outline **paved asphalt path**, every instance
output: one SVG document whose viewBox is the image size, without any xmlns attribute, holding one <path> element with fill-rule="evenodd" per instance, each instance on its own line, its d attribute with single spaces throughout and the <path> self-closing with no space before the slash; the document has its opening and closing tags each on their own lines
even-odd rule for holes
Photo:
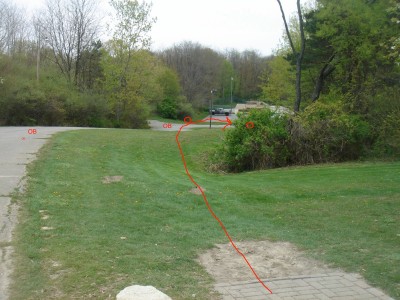
<svg viewBox="0 0 400 300">
<path fill-rule="evenodd" d="M 42 147 L 52 134 L 58 132 L 79 129 L 83 128 L 63 127 L 0 127 L 0 300 L 4 300 L 8 299 L 8 293 L 9 277 L 12 269 L 11 258 L 13 247 L 11 246 L 12 232 L 17 220 L 17 206 L 11 203 L 11 199 L 10 194 L 17 189 L 21 190 L 23 187 L 23 180 L 26 170 L 26 165 L 35 159 L 37 151 Z M 29 134 L 28 129 L 35 129 L 37 134 Z"/>
<path fill-rule="evenodd" d="M 152 130 L 163 131 L 177 131 L 185 124 L 169 123 L 171 124 L 171 128 L 165 127 L 162 126 L 167 123 L 156 120 L 149 120 L 148 122 L 150 127 Z M 206 122 L 193 124 L 189 126 L 184 128 L 183 131 L 186 131 L 195 128 L 209 128 L 209 123 L 208 121 Z M 217 124 L 214 120 L 211 127 L 213 128 L 222 128 L 227 124 L 225 123 Z M 226 116 L 222 115 L 219 115 L 211 117 L 216 118 L 223 120 L 227 119 L 226 118 Z M 237 117 L 237 116 L 233 114 L 229 116 L 230 121 L 234 121 Z M 204 119 L 204 120 L 208 118 L 209 118 L 209 116 L 205 118 Z"/>
</svg>

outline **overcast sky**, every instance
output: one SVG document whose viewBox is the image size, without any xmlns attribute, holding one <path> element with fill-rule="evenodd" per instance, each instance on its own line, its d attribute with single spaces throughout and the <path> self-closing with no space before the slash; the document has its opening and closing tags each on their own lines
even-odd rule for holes
<svg viewBox="0 0 400 300">
<path fill-rule="evenodd" d="M 153 6 L 152 15 L 158 19 L 151 33 L 153 43 L 152 49 L 159 50 L 184 41 L 193 41 L 220 51 L 233 48 L 242 51 L 247 49 L 259 51 L 262 55 L 269 55 L 277 46 L 282 35 L 284 29 L 278 4 L 276 0 L 152 0 Z M 30 12 L 41 7 L 45 0 L 10 0 Z M 285 11 L 288 16 L 296 11 L 296 0 L 282 0 Z M 99 0 L 101 4 L 101 9 L 107 11 L 108 7 L 107 0 Z"/>
</svg>

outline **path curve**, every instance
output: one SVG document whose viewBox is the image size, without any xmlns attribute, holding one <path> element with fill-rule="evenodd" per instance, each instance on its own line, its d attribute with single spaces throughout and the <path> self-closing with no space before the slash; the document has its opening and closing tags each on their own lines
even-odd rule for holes
<svg viewBox="0 0 400 300">
<path fill-rule="evenodd" d="M 9 296 L 8 290 L 10 283 L 10 277 L 12 270 L 12 264 L 11 257 L 13 252 L 13 248 L 11 244 L 12 238 L 12 233 L 17 221 L 17 213 L 18 207 L 11 203 L 11 194 L 15 189 L 22 190 L 24 185 L 24 177 L 26 173 L 26 166 L 35 159 L 38 151 L 54 133 L 58 132 L 82 129 L 88 129 L 90 128 L 67 127 L 0 127 L 0 300 L 7 300 Z M 33 130 L 37 130 L 35 135 Z M 31 134 L 28 133 L 29 129 Z"/>
<path fill-rule="evenodd" d="M 183 124 L 171 123 L 167 123 L 156 120 L 148 120 L 149 125 L 152 130 L 161 131 L 179 131 Z M 209 128 L 209 124 L 204 123 L 202 124 L 192 124 L 189 129 L 186 127 L 181 130 L 183 131 L 188 131 L 192 129 L 193 128 Z M 212 124 L 212 128 L 222 128 L 225 126 L 217 124 L 219 125 Z M 165 127 L 163 127 L 164 124 L 171 124 L 171 128 Z"/>
</svg>

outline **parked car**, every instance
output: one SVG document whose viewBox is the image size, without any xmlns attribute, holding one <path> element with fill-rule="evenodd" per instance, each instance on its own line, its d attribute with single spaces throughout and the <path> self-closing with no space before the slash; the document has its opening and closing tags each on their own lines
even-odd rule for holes
<svg viewBox="0 0 400 300">
<path fill-rule="evenodd" d="M 212 115 L 224 115 L 229 116 L 230 114 L 231 109 L 230 111 L 230 109 L 218 108 L 216 109 L 212 109 L 211 111 Z"/>
</svg>

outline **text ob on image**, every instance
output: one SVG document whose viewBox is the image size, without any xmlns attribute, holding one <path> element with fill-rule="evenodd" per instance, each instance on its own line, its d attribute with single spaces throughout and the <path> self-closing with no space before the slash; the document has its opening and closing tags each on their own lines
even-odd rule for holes
<svg viewBox="0 0 400 300">
<path fill-rule="evenodd" d="M 163 128 L 172 128 L 172 124 L 170 123 L 164 123 L 163 126 Z"/>
<path fill-rule="evenodd" d="M 28 130 L 28 134 L 32 135 L 33 134 L 37 134 L 37 130 L 33 128 L 29 128 Z"/>
</svg>

